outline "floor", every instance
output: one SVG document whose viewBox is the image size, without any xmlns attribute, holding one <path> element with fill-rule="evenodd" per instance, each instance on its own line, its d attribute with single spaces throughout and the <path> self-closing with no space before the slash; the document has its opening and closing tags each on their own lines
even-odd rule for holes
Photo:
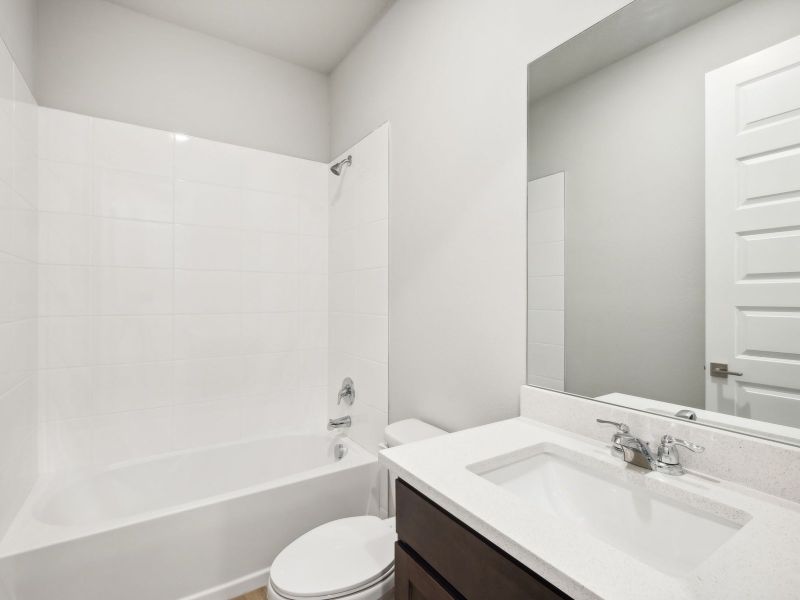
<svg viewBox="0 0 800 600">
<path fill-rule="evenodd" d="M 252 591 L 231 600 L 266 600 L 266 592 L 265 588 L 260 588 L 260 589 Z"/>
</svg>

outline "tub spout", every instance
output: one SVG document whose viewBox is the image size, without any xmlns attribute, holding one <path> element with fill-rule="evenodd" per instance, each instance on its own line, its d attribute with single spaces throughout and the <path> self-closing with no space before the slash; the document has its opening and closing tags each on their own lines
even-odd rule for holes
<svg viewBox="0 0 800 600">
<path fill-rule="evenodd" d="M 349 415 L 333 419 L 329 419 L 327 427 L 328 430 L 333 430 L 345 428 L 349 428 L 351 425 L 351 417 Z"/>
</svg>

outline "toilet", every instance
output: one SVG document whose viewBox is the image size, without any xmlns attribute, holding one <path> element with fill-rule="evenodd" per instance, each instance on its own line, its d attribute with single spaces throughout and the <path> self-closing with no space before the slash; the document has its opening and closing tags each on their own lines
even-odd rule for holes
<svg viewBox="0 0 800 600">
<path fill-rule="evenodd" d="M 383 519 L 373 516 L 358 516 L 340 519 L 323 524 L 299 537 L 280 552 L 271 566 L 267 594 L 268 600 L 388 600 L 393 597 L 394 583 L 394 545 L 396 538 L 394 518 Z M 386 445 L 390 447 L 443 435 L 445 431 L 415 419 L 406 419 L 387 426 L 384 433 Z"/>
</svg>

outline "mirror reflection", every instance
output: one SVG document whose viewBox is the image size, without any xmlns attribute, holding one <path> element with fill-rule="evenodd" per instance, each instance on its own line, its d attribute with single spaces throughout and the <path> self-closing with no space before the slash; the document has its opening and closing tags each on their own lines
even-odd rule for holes
<svg viewBox="0 0 800 600">
<path fill-rule="evenodd" d="M 529 65 L 528 107 L 528 383 L 702 423 L 800 444 L 800 250 L 800 3 L 771 0 L 711 0 L 697 3 L 639 0 Z"/>
</svg>

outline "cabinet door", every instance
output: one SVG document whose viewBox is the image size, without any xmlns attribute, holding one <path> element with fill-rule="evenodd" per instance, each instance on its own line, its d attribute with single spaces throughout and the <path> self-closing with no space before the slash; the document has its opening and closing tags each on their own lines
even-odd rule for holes
<svg viewBox="0 0 800 600">
<path fill-rule="evenodd" d="M 568 596 L 458 520 L 439 506 L 403 481 L 398 479 L 396 483 L 397 531 L 400 544 L 430 570 L 439 581 L 446 581 L 446 586 L 455 597 L 463 596 L 469 600 L 571 600 Z M 404 600 L 408 597 L 396 596 Z"/>
<path fill-rule="evenodd" d="M 395 600 L 460 600 L 461 597 L 449 591 L 444 583 L 427 568 L 408 553 L 398 542 L 395 547 Z"/>
</svg>

